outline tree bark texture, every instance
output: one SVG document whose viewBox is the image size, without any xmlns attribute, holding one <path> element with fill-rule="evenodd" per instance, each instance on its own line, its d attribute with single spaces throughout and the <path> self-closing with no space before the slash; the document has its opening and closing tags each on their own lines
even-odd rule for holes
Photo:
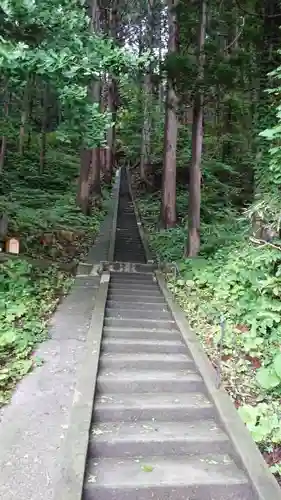
<svg viewBox="0 0 281 500">
<path fill-rule="evenodd" d="M 108 86 L 108 109 L 112 116 L 113 125 L 107 130 L 107 147 L 105 157 L 105 166 L 104 179 L 106 183 L 110 184 L 111 182 L 113 170 L 115 163 L 115 153 L 116 155 L 115 146 L 116 129 L 115 127 L 117 116 L 117 108 L 116 95 L 117 87 L 114 78 L 110 76 Z"/>
<path fill-rule="evenodd" d="M 48 95 L 48 84 L 45 82 L 43 82 L 43 86 L 41 98 L 41 110 L 42 114 L 41 123 L 40 146 L 40 160 L 39 173 L 43 173 L 45 167 L 46 155 L 46 150 L 47 144 L 46 140 L 47 124 L 47 117 Z"/>
<path fill-rule="evenodd" d="M 172 81 L 168 77 L 168 84 L 166 100 L 165 125 L 164 152 L 162 183 L 161 218 L 161 226 L 165 228 L 172 228 L 176 223 L 176 154 L 178 130 L 177 105 L 178 101 L 174 89 Z M 169 54 L 176 53 L 178 49 L 177 38 L 178 40 L 178 28 L 176 16 L 174 9 L 177 4 L 177 0 L 168 0 L 168 7 L 169 32 L 168 51 Z"/>
<path fill-rule="evenodd" d="M 7 138 L 6 134 L 3 134 L 1 138 L 0 157 L 0 175 L 2 174 L 4 169 L 5 159 L 7 144 Z M 6 82 L 6 87 L 4 93 L 4 98 L 3 109 L 4 107 L 3 113 L 6 120 L 8 120 L 9 110 L 10 95 L 8 89 L 8 85 Z"/>
<path fill-rule="evenodd" d="M 98 199 L 101 195 L 100 172 L 101 172 L 100 151 L 100 147 L 92 148 L 91 161 L 91 165 L 89 177 L 90 190 L 90 195 Z M 100 31 L 100 10 L 98 0 L 92 0 L 91 21 L 91 30 L 97 33 Z M 101 81 L 97 80 L 92 83 L 92 101 L 100 103 L 101 95 Z"/>
<path fill-rule="evenodd" d="M 101 196 L 101 185 L 100 181 L 101 165 L 101 156 L 99 147 L 94 147 L 91 152 L 91 161 L 89 175 L 90 195 L 96 199 Z M 101 82 L 96 80 L 92 85 L 92 98 L 93 102 L 97 102 L 100 100 Z"/>
<path fill-rule="evenodd" d="M 28 123 L 30 106 L 31 92 L 31 87 L 30 89 L 31 83 L 30 78 L 28 75 L 24 91 L 23 100 L 23 107 L 21 115 L 21 121 L 19 137 L 19 153 L 22 157 L 24 153 L 25 143 L 26 131 L 26 127 Z"/>
<path fill-rule="evenodd" d="M 117 103 L 117 83 L 115 78 L 113 74 L 110 74 L 108 81 L 108 101 L 107 99 L 108 110 L 112 116 L 112 126 L 108 129 L 107 134 L 107 147 L 105 157 L 105 164 L 104 179 L 109 185 L 112 179 L 112 175 L 115 163 L 116 148 L 115 144 L 116 132 L 116 123 L 118 106 Z M 117 41 L 117 12 L 118 0 L 111 0 L 112 2 L 109 19 L 109 31 L 113 40 Z"/>
<path fill-rule="evenodd" d="M 80 169 L 77 198 L 77 203 L 80 207 L 83 213 L 89 215 L 91 212 L 91 202 L 90 197 L 99 198 L 101 194 L 100 177 L 100 148 L 94 148 L 91 150 L 84 146 L 80 156 Z M 90 30 L 98 33 L 100 29 L 100 12 L 98 0 L 92 0 L 88 5 L 88 12 L 91 19 Z M 88 95 L 92 103 L 96 101 L 100 103 L 100 81 L 92 81 L 88 87 Z M 86 180 L 86 174 L 87 176 L 87 183 Z"/>
<path fill-rule="evenodd" d="M 152 127 L 151 110 L 153 104 L 152 91 L 152 74 L 153 72 L 152 61 L 154 45 L 154 0 L 147 0 L 147 10 L 148 26 L 145 38 L 145 45 L 150 51 L 151 61 L 149 64 L 143 79 L 143 122 L 141 142 L 140 167 L 140 176 L 142 181 L 146 183 L 147 181 L 147 173 L 151 163 L 151 131 Z"/>
<path fill-rule="evenodd" d="M 150 114 L 151 110 L 151 78 L 149 73 L 146 73 L 144 77 L 143 90 L 143 122 L 141 142 L 140 168 L 140 176 L 142 181 L 146 181 L 147 172 L 151 162 L 150 155 L 151 157 L 151 118 Z"/>
<path fill-rule="evenodd" d="M 102 80 L 101 87 L 101 97 L 100 108 L 102 113 L 106 112 L 107 107 L 108 95 L 108 87 L 107 74 L 105 73 Z M 106 176 L 106 160 L 107 148 L 104 146 L 100 148 L 100 168 L 103 175 L 103 179 L 106 183 L 108 182 Z"/>
<path fill-rule="evenodd" d="M 204 61 L 205 63 L 204 47 L 206 32 L 207 9 L 206 0 L 201 0 L 200 5 L 200 14 L 198 40 L 198 89 L 195 93 L 193 111 L 192 138 L 192 158 L 189 179 L 189 198 L 188 221 L 188 240 L 187 253 L 188 257 L 194 257 L 198 255 L 200 248 L 200 216 L 201 194 L 201 163 L 203 139 L 203 92 L 202 87 L 204 76 Z"/>
<path fill-rule="evenodd" d="M 92 151 L 89 149 L 82 148 L 80 155 L 80 171 L 78 188 L 77 195 L 77 204 L 85 215 L 90 215 L 89 194 L 89 175 Z"/>
</svg>

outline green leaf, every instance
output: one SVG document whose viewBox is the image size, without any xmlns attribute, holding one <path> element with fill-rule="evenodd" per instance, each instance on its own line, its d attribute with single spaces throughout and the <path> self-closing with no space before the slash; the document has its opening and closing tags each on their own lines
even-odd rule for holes
<svg viewBox="0 0 281 500">
<path fill-rule="evenodd" d="M 249 406 L 251 405 L 244 405 L 239 407 L 238 410 L 237 410 L 240 417 L 243 421 L 246 424 L 250 424 L 255 425 L 257 420 L 258 413 L 258 409 L 255 407 Z"/>
<path fill-rule="evenodd" d="M 274 369 L 278 377 L 281 379 L 281 352 L 279 352 L 275 357 L 273 361 L 273 363 Z"/>
<path fill-rule="evenodd" d="M 177 280 L 176 284 L 179 286 L 184 286 L 185 285 L 185 281 L 182 279 L 178 279 L 180 280 Z"/>
<path fill-rule="evenodd" d="M 152 472 L 154 469 L 155 468 L 149 465 L 142 465 L 142 467 L 141 467 L 144 472 Z"/>
<path fill-rule="evenodd" d="M 268 390 L 272 389 L 276 387 L 280 384 L 281 380 L 280 379 L 277 375 L 273 367 L 263 367 L 258 370 L 257 373 L 256 377 L 257 381 L 262 388 Z"/>
</svg>

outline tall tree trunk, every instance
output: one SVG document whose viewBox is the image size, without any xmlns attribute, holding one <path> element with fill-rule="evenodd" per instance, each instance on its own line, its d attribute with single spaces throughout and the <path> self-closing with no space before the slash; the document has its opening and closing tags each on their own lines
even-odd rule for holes
<svg viewBox="0 0 281 500">
<path fill-rule="evenodd" d="M 28 122 L 30 105 L 29 103 L 30 99 L 30 78 L 28 75 L 24 91 L 23 100 L 23 107 L 21 115 L 21 121 L 19 137 L 19 152 L 20 156 L 23 156 L 25 143 L 26 126 Z"/>
<path fill-rule="evenodd" d="M 43 173 L 45 165 L 46 155 L 46 143 L 47 121 L 47 117 L 48 95 L 48 84 L 45 82 L 43 82 L 43 86 L 41 100 L 41 111 L 42 115 L 41 122 L 40 147 L 40 164 L 39 173 Z"/>
<path fill-rule="evenodd" d="M 168 86 L 166 100 L 165 127 L 164 150 L 164 155 L 162 181 L 161 219 L 161 223 L 162 227 L 167 228 L 173 227 L 176 223 L 176 153 L 178 129 L 177 109 L 178 101 L 174 90 L 173 83 L 168 76 Z M 177 4 L 177 0 L 168 0 L 169 39 L 168 44 L 168 55 L 176 53 L 178 49 L 178 28 L 176 14 L 174 10 Z"/>
<path fill-rule="evenodd" d="M 158 93 L 159 105 L 160 109 L 163 109 L 164 101 L 165 99 L 164 90 L 162 78 L 163 78 L 162 65 L 162 50 L 163 46 L 162 37 L 162 7 L 160 4 L 160 9 L 158 13 L 158 41 L 157 39 L 158 45 L 158 66 L 159 74 Z"/>
<path fill-rule="evenodd" d="M 231 83 L 232 87 L 230 90 L 228 100 L 224 106 L 223 125 L 222 135 L 227 136 L 224 138 L 222 148 L 222 162 L 228 163 L 231 159 L 233 151 L 233 135 L 235 132 L 235 114 L 233 108 L 232 94 L 232 89 L 236 89 L 239 84 L 236 78 Z M 238 44 L 239 32 L 237 22 L 239 20 L 239 13 L 236 2 L 235 0 L 228 0 L 225 5 L 225 10 L 226 8 L 229 14 L 229 18 L 227 18 L 228 30 L 223 49 L 225 56 L 225 60 L 226 64 L 231 65 L 231 57 L 238 49 Z"/>
<path fill-rule="evenodd" d="M 28 103 L 28 116 L 27 120 L 28 126 L 27 145 L 28 150 L 29 149 L 31 144 L 32 138 L 32 117 L 34 102 L 34 92 L 32 91 L 33 85 L 35 88 L 36 82 L 36 80 L 33 74 L 30 78 L 30 93 Z"/>
<path fill-rule="evenodd" d="M 1 138 L 0 157 L 0 176 L 3 172 L 4 168 L 5 159 L 7 144 L 7 138 L 6 134 L 3 134 Z M 10 95 L 8 89 L 8 83 L 5 82 L 4 97 L 4 105 L 3 103 L 4 111 L 4 116 L 7 123 L 9 113 L 9 109 Z"/>
<path fill-rule="evenodd" d="M 146 45 L 150 52 L 150 62 L 145 74 L 143 82 L 143 122 L 141 142 L 140 167 L 140 175 L 141 179 L 145 184 L 147 181 L 147 173 L 151 163 L 151 133 L 152 123 L 151 118 L 152 96 L 152 78 L 153 68 L 152 63 L 154 44 L 153 45 L 154 35 L 154 0 L 147 0 L 147 10 L 148 24 L 146 37 Z"/>
<path fill-rule="evenodd" d="M 7 138 L 4 134 L 1 138 L 0 158 L 0 175 L 3 173 L 5 161 L 5 157 L 7 144 Z"/>
<path fill-rule="evenodd" d="M 91 149 L 82 148 L 80 155 L 80 171 L 78 189 L 76 202 L 77 204 L 85 215 L 90 215 L 89 194 L 89 175 L 91 159 Z"/>
<path fill-rule="evenodd" d="M 90 193 L 94 198 L 96 200 L 100 198 L 101 194 L 100 174 L 101 172 L 100 151 L 100 147 L 92 148 L 90 175 Z M 100 11 L 99 4 L 98 0 L 92 0 L 91 21 L 91 30 L 97 33 L 100 31 Z M 100 105 L 101 93 L 101 80 L 93 81 L 92 88 L 92 98 L 93 102 L 98 102 Z"/>
<path fill-rule="evenodd" d="M 141 142 L 140 168 L 140 176 L 142 181 L 146 182 L 147 172 L 150 166 L 151 162 L 150 158 L 151 154 L 151 105 L 151 78 L 149 73 L 146 73 L 144 77 L 143 92 L 143 122 Z"/>
<path fill-rule="evenodd" d="M 108 110 L 112 116 L 112 126 L 108 129 L 107 134 L 107 140 L 106 159 L 105 172 L 104 179 L 106 183 L 110 184 L 111 182 L 113 170 L 115 163 L 115 147 L 116 127 L 115 127 L 117 115 L 116 92 L 117 90 L 116 83 L 113 77 L 110 76 L 108 86 Z"/>
<path fill-rule="evenodd" d="M 93 197 L 94 203 L 98 201 L 101 196 L 101 185 L 100 181 L 101 165 L 101 160 L 100 147 L 96 147 L 92 149 L 91 156 L 90 172 L 89 173 L 90 195 Z M 100 97 L 101 85 L 100 81 L 95 81 L 92 86 L 92 94 L 94 102 L 100 102 Z"/>
<path fill-rule="evenodd" d="M 108 90 L 108 86 L 107 77 L 106 73 L 105 73 L 102 80 L 101 95 L 101 101 L 100 108 L 102 113 L 104 113 L 107 109 L 107 104 L 108 96 L 107 98 Z M 104 182 L 108 182 L 106 178 L 106 160 L 107 148 L 103 146 L 100 150 L 100 165 L 101 171 L 103 174 Z"/>
<path fill-rule="evenodd" d="M 189 199 L 188 222 L 188 237 L 187 256 L 194 257 L 198 255 L 200 248 L 200 216 L 201 194 L 201 163 L 203 139 L 203 92 L 202 87 L 204 76 L 204 61 L 205 63 L 204 47 L 206 32 L 206 27 L 207 11 L 206 0 L 201 0 L 200 5 L 200 15 L 198 41 L 198 85 L 195 93 L 193 111 L 192 138 L 192 156 L 189 179 Z"/>
<path fill-rule="evenodd" d="M 117 84 L 116 80 L 113 75 L 109 75 L 108 86 L 108 110 L 112 116 L 112 126 L 108 129 L 107 134 L 107 142 L 106 157 L 105 174 L 104 179 L 109 185 L 111 182 L 113 170 L 115 163 L 115 144 L 116 130 L 117 108 Z M 112 5 L 109 18 L 109 29 L 111 36 L 113 40 L 117 41 L 117 12 L 118 0 L 112 0 Z"/>
<path fill-rule="evenodd" d="M 91 212 L 91 208 L 90 195 L 92 195 L 96 200 L 100 198 L 101 193 L 100 178 L 100 148 L 94 148 L 90 151 L 84 144 L 80 156 L 80 170 L 77 196 L 76 200 L 82 211 L 85 215 L 89 215 Z M 88 5 L 89 9 L 89 14 L 91 18 L 90 29 L 92 31 L 99 32 L 100 26 L 100 13 L 98 0 L 92 0 L 90 5 Z M 88 87 L 88 93 L 89 99 L 93 102 L 100 102 L 100 81 L 93 81 Z M 87 183 L 86 180 L 86 174 L 87 176 Z"/>
</svg>

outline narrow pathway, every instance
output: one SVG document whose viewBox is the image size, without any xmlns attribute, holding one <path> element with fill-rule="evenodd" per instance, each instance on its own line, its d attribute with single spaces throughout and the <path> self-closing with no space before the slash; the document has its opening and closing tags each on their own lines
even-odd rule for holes
<svg viewBox="0 0 281 500">
<path fill-rule="evenodd" d="M 182 499 L 249 500 L 255 498 L 245 475 L 235 463 L 229 439 L 218 424 L 217 412 L 207 396 L 203 381 L 194 364 L 158 287 L 151 275 L 142 274 L 136 275 L 115 273 L 111 278 L 105 316 L 102 347 L 88 458 L 88 466 L 84 495 L 85 500 L 115 500 L 160 498 Z"/>
<path fill-rule="evenodd" d="M 64 452 L 64 465 L 61 470 L 55 500 L 147 500 L 153 498 L 157 500 L 281 500 L 281 491 L 265 464 L 227 395 L 215 386 L 213 369 L 201 349 L 196 338 L 188 328 L 169 296 L 160 273 L 147 263 L 125 171 L 120 176 L 120 192 L 118 209 L 113 226 L 116 231 L 114 261 L 104 263 L 87 342 L 87 354 L 75 392 L 71 422 Z"/>
<path fill-rule="evenodd" d="M 154 277 L 152 273 L 122 273 L 111 273 L 105 312 L 99 367 L 88 452 L 86 476 L 84 486 L 84 500 L 144 500 L 148 499 L 195 500 L 252 500 L 258 498 L 222 425 L 215 407 L 210 400 L 206 387 Z M 115 251 L 115 261 L 145 263 L 145 256 L 141 241 L 124 171 L 121 175 L 121 180 Z"/>
</svg>

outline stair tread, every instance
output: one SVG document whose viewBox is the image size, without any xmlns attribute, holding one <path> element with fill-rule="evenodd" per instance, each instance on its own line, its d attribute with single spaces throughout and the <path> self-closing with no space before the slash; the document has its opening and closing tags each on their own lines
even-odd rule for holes
<svg viewBox="0 0 281 500">
<path fill-rule="evenodd" d="M 162 354 L 156 353 L 149 353 L 145 352 L 131 353 L 102 352 L 100 358 L 100 367 L 105 367 L 108 369 L 121 369 L 121 368 L 130 370 L 136 368 L 144 370 L 150 369 L 151 370 L 157 370 L 162 369 L 172 371 L 180 369 L 185 369 L 191 366 L 195 366 L 193 360 L 189 357 L 182 353 L 174 353 L 176 354 L 166 353 Z"/>
<path fill-rule="evenodd" d="M 153 340 L 141 339 L 111 338 L 107 338 L 102 341 L 103 346 L 104 345 L 114 344 L 119 345 L 134 345 L 152 346 L 150 345 L 162 347 L 163 346 L 183 346 L 185 347 L 182 341 L 180 340 Z M 177 333 L 179 332 L 175 332 L 173 333 Z"/>
<path fill-rule="evenodd" d="M 113 295 L 109 293 L 108 296 L 108 301 L 112 302 L 116 302 L 124 304 L 147 304 L 149 299 L 149 304 L 153 305 L 156 304 L 156 305 L 161 304 L 166 304 L 164 299 L 163 296 L 151 297 L 147 298 L 147 296 L 133 296 L 129 295 L 123 296 L 119 294 L 113 294 Z"/>
<path fill-rule="evenodd" d="M 113 309 L 120 310 L 118 309 L 127 310 L 150 310 L 157 311 L 161 310 L 166 311 L 170 311 L 164 302 L 162 304 L 157 302 L 153 303 L 154 302 L 145 302 L 127 301 L 125 302 L 121 300 L 108 300 L 107 303 L 107 307 L 111 309 Z"/>
<path fill-rule="evenodd" d="M 136 409 L 147 408 L 151 408 L 183 407 L 190 408 L 213 407 L 212 403 L 210 401 L 204 394 L 199 392 L 187 393 L 169 393 L 162 392 L 158 394 L 146 392 L 148 393 L 137 393 L 133 394 L 127 393 L 120 393 L 114 394 L 107 393 L 106 395 L 98 393 L 95 402 L 95 406 L 111 406 Z"/>
<path fill-rule="evenodd" d="M 168 381 L 191 380 L 202 380 L 202 379 L 198 372 L 194 370 L 186 368 L 186 370 L 170 371 L 166 371 L 161 369 L 157 370 L 138 370 L 140 369 L 133 370 L 121 369 L 116 371 L 107 369 L 100 369 L 97 379 L 99 381 L 103 380 L 112 381 L 132 381 L 130 382 L 138 381 L 155 381 L 159 380 Z"/>
<path fill-rule="evenodd" d="M 138 313 L 154 313 L 156 317 L 158 313 L 165 313 L 171 315 L 171 314 L 168 308 L 164 306 L 158 309 L 149 309 L 149 307 L 142 309 L 138 308 L 137 303 L 135 306 L 129 307 L 125 305 L 116 307 L 117 306 L 113 307 L 110 305 L 106 305 L 106 312 L 112 314 L 112 313 L 120 315 L 125 314 L 129 312 L 134 314 L 137 316 Z"/>
<path fill-rule="evenodd" d="M 176 329 L 167 328 L 167 329 L 163 328 L 159 329 L 153 328 L 145 328 L 147 329 L 140 328 L 133 326 L 133 327 L 126 325 L 122 326 L 104 326 L 104 330 L 103 328 L 104 333 L 121 333 L 125 331 L 130 331 L 132 334 L 132 339 L 130 340 L 134 340 L 135 335 L 138 334 L 143 334 L 144 332 L 149 333 L 153 336 L 154 333 L 159 333 L 163 332 L 164 333 L 168 333 L 172 335 L 175 334 L 179 334 L 179 331 Z"/>
<path fill-rule="evenodd" d="M 199 456 L 161 457 L 145 457 L 132 459 L 104 458 L 100 459 L 96 458 L 90 461 L 86 483 L 90 482 L 92 487 L 99 485 L 105 487 L 118 488 L 135 487 L 140 488 L 148 486 L 172 486 L 177 487 L 183 485 L 189 486 L 218 485 L 226 485 L 248 484 L 247 478 L 242 470 L 239 469 L 231 458 L 226 454 L 206 454 L 203 458 Z M 91 476 L 95 476 L 95 481 L 91 482 Z"/>
<path fill-rule="evenodd" d="M 150 327 L 159 329 L 159 327 L 167 326 L 172 325 L 177 325 L 173 319 L 166 318 L 168 319 L 161 319 L 139 318 L 135 318 L 123 317 L 119 318 L 115 317 L 105 317 L 105 325 L 108 326 L 110 325 L 107 323 L 112 323 L 116 324 L 116 326 L 121 324 L 128 327 L 132 326 L 133 327 L 137 325 L 141 327 L 141 329 L 148 327 L 150 330 Z"/>
<path fill-rule="evenodd" d="M 152 353 L 114 353 L 110 352 L 108 353 L 102 353 L 100 358 L 101 360 L 105 358 L 108 360 L 117 361 L 133 361 L 146 360 L 149 362 L 163 361 L 163 365 L 169 362 L 177 362 L 181 363 L 183 361 L 190 362 L 191 358 L 186 355 L 181 353 L 176 354 L 164 353 L 166 354 Z"/>
<path fill-rule="evenodd" d="M 138 441 L 149 441 L 159 442 L 176 440 L 201 442 L 206 443 L 207 450 L 211 443 L 218 440 L 222 442 L 229 441 L 228 437 L 213 419 L 193 422 L 164 422 L 152 421 L 120 422 L 111 422 L 99 423 L 93 426 L 91 430 L 91 439 L 97 441 Z"/>
</svg>

